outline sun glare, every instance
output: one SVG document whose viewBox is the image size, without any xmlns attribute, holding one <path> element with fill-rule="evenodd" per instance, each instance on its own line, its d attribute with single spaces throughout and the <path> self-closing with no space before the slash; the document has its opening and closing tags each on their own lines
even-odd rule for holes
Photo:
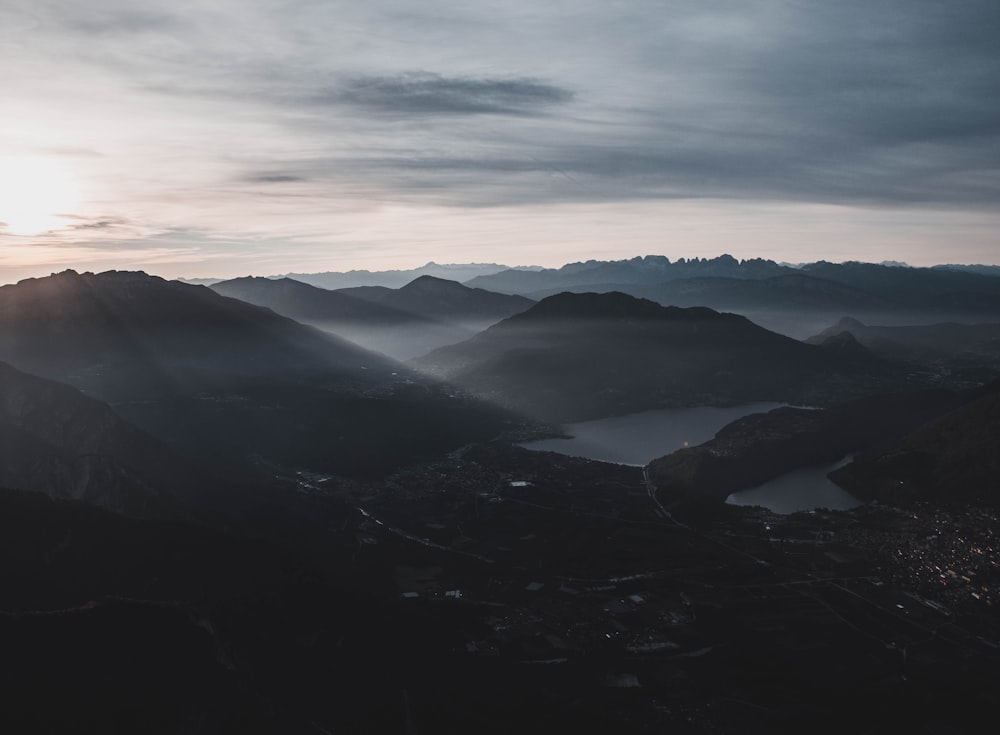
<svg viewBox="0 0 1000 735">
<path fill-rule="evenodd" d="M 78 191 L 72 177 L 56 160 L 38 156 L 2 156 L 0 160 L 0 232 L 24 236 L 37 235 L 65 227 L 64 215 L 73 213 L 78 204 Z"/>
</svg>

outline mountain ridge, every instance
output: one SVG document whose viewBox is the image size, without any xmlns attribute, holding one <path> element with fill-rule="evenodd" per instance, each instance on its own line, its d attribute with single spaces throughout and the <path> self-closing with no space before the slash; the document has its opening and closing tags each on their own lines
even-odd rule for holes
<svg viewBox="0 0 1000 735">
<path fill-rule="evenodd" d="M 506 419 L 488 408 L 457 395 L 452 388 L 427 380 L 393 360 L 259 307 L 220 295 L 205 287 L 187 285 L 136 272 L 64 273 L 0 288 L 0 358 L 23 370 L 69 384 L 111 404 L 122 416 L 159 438 L 200 456 L 227 459 L 238 465 L 305 467 L 320 471 L 355 472 L 388 471 L 400 462 L 453 448 L 473 437 L 495 434 Z"/>
<path fill-rule="evenodd" d="M 768 400 L 790 400 L 809 403 L 829 401 L 834 394 L 872 389 L 889 368 L 873 358 L 861 367 L 855 358 L 845 363 L 836 354 L 765 330 L 739 315 L 719 313 L 707 308 L 668 307 L 615 292 L 607 294 L 564 293 L 551 297 L 460 344 L 442 348 L 413 362 L 417 367 L 467 388 L 477 394 L 551 421 L 581 420 L 661 407 L 722 404 Z M 840 367 L 846 375 L 835 374 Z"/>
<path fill-rule="evenodd" d="M 461 341 L 493 323 L 531 305 L 528 299 L 469 288 L 457 282 L 424 275 L 398 289 L 381 286 L 368 286 L 346 289 L 328 290 L 289 279 L 243 278 L 214 284 L 211 288 L 219 293 L 267 308 L 396 359 L 407 359 L 421 355 L 437 347 Z"/>
</svg>

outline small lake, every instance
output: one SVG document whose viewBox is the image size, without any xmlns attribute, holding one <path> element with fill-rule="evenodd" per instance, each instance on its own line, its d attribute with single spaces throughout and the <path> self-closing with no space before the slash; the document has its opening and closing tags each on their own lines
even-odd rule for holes
<svg viewBox="0 0 1000 735">
<path fill-rule="evenodd" d="M 851 455 L 833 464 L 805 468 L 788 473 L 756 487 L 740 491 L 729 496 L 726 502 L 734 505 L 753 506 L 762 506 L 776 513 L 785 514 L 817 508 L 828 508 L 834 510 L 846 510 L 860 506 L 862 502 L 852 496 L 827 478 L 827 474 L 851 461 Z"/>
<path fill-rule="evenodd" d="M 522 443 L 521 446 L 531 450 L 548 451 L 626 465 L 644 466 L 654 459 L 671 453 L 686 446 L 695 446 L 713 438 L 719 429 L 741 417 L 754 413 L 766 412 L 787 404 L 768 402 L 761 402 L 730 407 L 702 407 L 654 410 L 623 416 L 564 425 L 565 432 L 573 438 L 545 439 Z"/>
</svg>

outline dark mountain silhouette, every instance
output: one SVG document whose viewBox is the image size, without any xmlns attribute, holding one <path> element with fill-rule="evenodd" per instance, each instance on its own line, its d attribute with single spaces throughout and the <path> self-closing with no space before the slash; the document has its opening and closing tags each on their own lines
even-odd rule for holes
<svg viewBox="0 0 1000 735">
<path fill-rule="evenodd" d="M 665 305 L 690 306 L 708 306 L 715 309 L 740 311 L 778 309 L 804 309 L 816 311 L 875 311 L 888 309 L 892 305 L 884 299 L 844 284 L 799 273 L 757 279 L 709 277 L 679 279 L 655 286 L 638 289 L 640 295 Z"/>
<path fill-rule="evenodd" d="M 892 303 L 897 310 L 925 313 L 1000 313 L 1000 278 L 979 273 L 944 269 L 903 267 L 854 262 L 837 264 L 822 261 L 802 266 L 802 273 L 835 282 L 863 291 Z"/>
<path fill-rule="evenodd" d="M 824 409 L 809 409 L 786 407 L 744 417 L 722 428 L 712 440 L 696 447 L 682 449 L 653 461 L 648 468 L 649 478 L 658 489 L 661 501 L 702 504 L 720 504 L 733 492 L 757 485 L 797 469 L 836 462 L 851 453 L 881 451 L 917 427 L 960 407 L 971 399 L 968 393 L 940 390 L 928 390 L 909 393 L 891 393 L 853 400 Z"/>
<path fill-rule="evenodd" d="M 673 262 L 663 256 L 647 256 L 617 261 L 600 261 L 594 260 L 569 264 L 557 269 L 544 269 L 536 271 L 505 270 L 495 274 L 479 276 L 468 281 L 466 285 L 503 293 L 529 295 L 550 295 L 555 291 L 600 290 L 593 286 L 613 284 L 619 291 L 625 286 L 658 284 L 679 278 L 708 277 L 764 278 L 785 273 L 795 273 L 794 269 L 761 259 L 738 261 L 728 254 L 711 259 L 679 259 Z"/>
<path fill-rule="evenodd" d="M 809 343 L 820 343 L 837 334 L 847 333 L 876 353 L 900 359 L 927 360 L 939 359 L 948 356 L 980 360 L 985 363 L 994 362 L 1000 359 L 1000 323 L 974 324 L 944 323 L 924 325 L 868 325 L 854 318 L 843 318 L 834 325 L 808 340 Z"/>
<path fill-rule="evenodd" d="M 0 486 L 38 491 L 55 498 L 73 498 L 138 517 L 185 516 L 176 503 L 178 497 L 196 503 L 207 488 L 207 482 L 193 466 L 166 445 L 124 421 L 107 405 L 82 394 L 74 388 L 23 373 L 0 362 Z"/>
<path fill-rule="evenodd" d="M 871 361 L 873 353 L 856 339 L 850 332 L 842 332 L 815 343 L 829 352 L 835 352 L 843 358 L 861 361 Z"/>
<path fill-rule="evenodd" d="M 286 278 L 276 279 L 246 277 L 213 284 L 211 288 L 220 294 L 270 309 L 280 314 L 344 338 L 365 348 L 379 352 L 396 359 L 407 359 L 427 352 L 437 347 L 466 339 L 475 332 L 468 329 L 389 304 L 380 303 L 376 300 L 361 298 L 344 291 L 331 291 Z"/>
<path fill-rule="evenodd" d="M 726 255 L 715 258 L 671 261 L 660 255 L 621 261 L 591 261 L 530 273 L 508 271 L 474 279 L 467 284 L 539 299 L 562 292 L 621 292 L 669 306 L 702 306 L 739 313 L 767 328 L 803 340 L 844 315 L 885 324 L 919 324 L 934 321 L 974 322 L 1000 318 L 1000 279 L 988 269 L 914 268 L 899 264 L 837 263 L 819 262 L 793 267 L 759 259 L 740 261 Z"/>
<path fill-rule="evenodd" d="M 821 344 L 847 335 L 871 352 L 885 359 L 906 363 L 911 370 L 920 370 L 953 387 L 971 387 L 980 385 L 1000 375 L 1000 324 L 972 324 L 942 323 L 925 325 L 871 326 L 852 318 L 843 318 L 831 327 L 805 341 L 814 344 Z"/>
<path fill-rule="evenodd" d="M 372 301 L 353 297 L 342 291 L 333 291 L 316 287 L 288 278 L 273 279 L 258 277 L 245 277 L 215 283 L 210 287 L 217 293 L 271 309 L 280 314 L 291 317 L 297 321 L 326 323 L 351 322 L 378 327 L 390 324 L 409 323 L 416 324 L 422 321 L 417 314 L 382 305 Z"/>
<path fill-rule="evenodd" d="M 839 305 L 845 298 L 923 311 L 952 309 L 963 310 L 997 309 L 1000 305 L 1000 280 L 988 269 L 919 268 L 897 265 L 853 262 L 833 263 L 822 261 L 792 267 L 761 259 L 739 261 L 727 254 L 714 258 L 671 261 L 664 256 L 648 256 L 619 261 L 591 261 L 531 272 L 505 271 L 473 279 L 466 284 L 504 293 L 545 294 L 555 289 L 574 290 L 613 287 L 656 286 L 678 280 L 694 280 L 688 286 L 679 288 L 679 292 L 704 290 L 732 298 L 771 301 L 768 292 L 773 290 L 776 298 L 787 292 L 794 297 L 820 305 L 826 298 Z M 746 286 L 743 292 L 726 280 L 750 280 L 779 279 L 783 276 L 799 277 L 789 281 L 778 280 L 767 286 Z M 835 291 L 830 282 L 843 286 L 843 291 Z M 821 279 L 817 284 L 802 277 Z"/>
<path fill-rule="evenodd" d="M 429 382 L 386 358 L 256 306 L 222 296 L 208 289 L 135 273 L 78 274 L 70 271 L 47 278 L 33 279 L 0 288 L 0 357 L 18 368 L 67 383 L 112 404 L 119 414 L 155 435 L 208 458 L 312 468 L 323 471 L 384 471 L 397 464 L 496 432 L 498 414 L 475 403 L 452 397 L 449 388 Z"/>
<path fill-rule="evenodd" d="M 457 282 L 426 275 L 418 278 L 399 289 L 391 289 L 379 287 L 361 287 L 353 289 L 343 289 L 336 292 L 426 317 L 473 327 L 480 325 L 484 327 L 530 308 L 534 303 L 531 299 L 464 286 Z"/>
<path fill-rule="evenodd" d="M 1000 507 L 1000 405 L 1000 381 L 995 381 L 979 392 L 974 400 L 953 411 L 925 423 L 888 448 L 862 457 L 831 474 L 831 479 L 858 497 L 903 506 L 916 500 L 930 500 L 937 504 L 954 505 L 970 504 Z"/>
<path fill-rule="evenodd" d="M 30 372 L 57 379 L 72 375 L 71 383 L 117 400 L 149 397 L 150 392 L 168 393 L 205 387 L 214 371 L 251 378 L 267 375 L 313 374 L 322 372 L 358 386 L 376 384 L 395 370 L 393 363 L 342 340 L 336 340 L 269 311 L 217 295 L 208 288 L 187 285 L 138 272 L 79 273 L 68 271 L 45 278 L 24 280 L 15 285 L 0 287 L 0 357 L 8 356 L 11 363 Z"/>
<path fill-rule="evenodd" d="M 436 348 L 464 340 L 501 319 L 528 308 L 533 302 L 525 298 L 467 288 L 458 283 L 429 276 L 422 276 L 400 289 L 372 286 L 331 291 L 288 279 L 242 278 L 216 284 L 211 287 L 221 294 L 271 309 L 278 313 L 338 335 L 369 349 L 381 352 L 396 359 L 409 359 L 426 353 Z"/>
<path fill-rule="evenodd" d="M 976 273 L 995 277 L 1000 276 L 1000 265 L 994 265 L 974 264 L 970 265 L 956 264 L 944 264 L 940 265 L 932 266 L 933 269 L 960 271 Z"/>
<path fill-rule="evenodd" d="M 538 417 L 558 421 L 600 417 L 665 406 L 717 405 L 758 400 L 781 400 L 817 404 L 874 390 L 890 375 L 886 367 L 875 358 L 859 362 L 857 354 L 846 358 L 836 352 L 804 344 L 766 330 L 737 315 L 718 313 L 709 309 L 666 307 L 620 293 L 600 294 L 563 294 L 545 299 L 527 311 L 502 322 L 466 342 L 438 350 L 414 362 L 421 369 L 463 385 L 478 394 Z"/>
<path fill-rule="evenodd" d="M 461 282 L 480 276 L 487 275 L 509 270 L 537 270 L 532 266 L 519 266 L 512 268 L 506 265 L 492 264 L 438 264 L 432 261 L 420 267 L 412 269 L 378 271 L 354 270 L 346 272 L 288 273 L 285 277 L 326 289 L 339 289 L 363 286 L 380 286 L 390 288 L 399 288 L 419 277 L 426 275 Z"/>
</svg>

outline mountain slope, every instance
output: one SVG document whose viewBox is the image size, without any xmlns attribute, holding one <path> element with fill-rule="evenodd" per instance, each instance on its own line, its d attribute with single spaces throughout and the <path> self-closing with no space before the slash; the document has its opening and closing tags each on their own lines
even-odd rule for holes
<svg viewBox="0 0 1000 735">
<path fill-rule="evenodd" d="M 197 503 L 207 484 L 188 462 L 165 445 L 124 421 L 108 406 L 67 386 L 20 372 L 0 362 L 0 486 L 38 491 L 55 498 L 77 499 L 130 515 L 141 517 L 181 515 L 175 503 L 178 498 Z"/>
<path fill-rule="evenodd" d="M 758 259 L 740 261 L 726 255 L 714 259 L 671 260 L 659 255 L 620 261 L 591 261 L 528 273 L 507 271 L 471 280 L 466 284 L 539 299 L 562 292 L 604 292 L 619 291 L 667 305 L 702 306 L 739 313 L 769 329 L 802 340 L 844 315 L 867 321 L 890 324 L 915 324 L 946 321 L 970 323 L 1000 319 L 1000 280 L 993 271 L 953 270 L 938 268 L 913 268 L 885 264 L 817 262 L 794 267 Z"/>
<path fill-rule="evenodd" d="M 832 479 L 856 496 L 900 505 L 917 500 L 931 500 L 937 503 L 962 505 L 970 503 L 1000 507 L 1000 452 L 1000 381 L 991 384 L 981 391 L 976 399 L 953 411 L 921 425 L 892 446 L 872 456 L 863 457 L 831 474 Z"/>
<path fill-rule="evenodd" d="M 286 278 L 275 279 L 247 277 L 222 282 L 210 286 L 216 293 L 270 309 L 280 314 L 344 338 L 367 349 L 377 351 L 396 359 L 407 359 L 427 352 L 437 347 L 466 339 L 475 332 L 407 309 L 356 296 L 346 291 L 331 291 Z"/>
<path fill-rule="evenodd" d="M 321 371 L 366 385 L 393 372 L 393 364 L 342 340 L 338 341 L 265 310 L 219 296 L 207 288 L 178 283 L 136 272 L 77 273 L 68 271 L 45 278 L 31 279 L 0 288 L 0 357 L 31 372 L 56 379 L 72 373 L 74 384 L 84 384 L 98 394 L 127 397 L 134 387 L 144 399 L 152 388 L 164 391 L 202 387 L 214 371 L 251 378 L 271 374 L 306 374 Z M 134 373 L 140 364 L 148 371 L 143 377 Z M 137 387 L 123 377 L 143 381 Z"/>
<path fill-rule="evenodd" d="M 155 435 L 209 458 L 264 465 L 268 463 L 340 472 L 387 470 L 400 462 L 444 450 L 496 431 L 500 420 L 496 413 L 461 398 L 452 398 L 448 389 L 425 380 L 386 358 L 264 309 L 218 295 L 207 288 L 166 281 L 140 273 L 79 274 L 70 271 L 42 279 L 32 279 L 0 288 L 0 358 L 21 369 L 67 383 L 112 404 L 121 415 Z"/>
<path fill-rule="evenodd" d="M 619 293 L 597 294 L 562 294 L 545 299 L 529 310 L 504 321 L 464 343 L 436 351 L 414 362 L 419 368 L 452 381 L 501 404 L 549 420 L 562 421 L 612 415 L 665 406 L 711 405 L 762 400 L 784 400 L 816 404 L 869 390 L 888 376 L 886 367 L 873 358 L 866 360 L 806 345 L 762 329 L 742 317 L 701 308 L 664 307 Z"/>
<path fill-rule="evenodd" d="M 679 279 L 638 290 L 642 296 L 666 305 L 689 306 L 701 305 L 721 310 L 800 309 L 843 312 L 860 310 L 869 311 L 885 310 L 891 306 L 886 300 L 849 286 L 820 278 L 795 272 L 761 279 L 709 277 Z"/>
<path fill-rule="evenodd" d="M 529 307 L 533 302 L 526 298 L 467 288 L 456 282 L 429 276 L 423 276 L 399 289 L 371 286 L 330 291 L 289 279 L 241 278 L 214 284 L 211 288 L 220 294 L 272 309 L 278 313 L 343 337 L 366 348 L 383 353 L 395 359 L 410 359 L 439 347 L 464 340 L 494 323 Z"/>
<path fill-rule="evenodd" d="M 875 354 L 887 359 L 904 361 L 918 369 L 930 372 L 940 378 L 954 384 L 968 383 L 972 385 L 979 385 L 997 376 L 1000 371 L 1000 324 L 965 324 L 949 323 L 897 326 L 869 326 L 856 319 L 843 318 L 831 327 L 808 339 L 809 343 L 818 344 L 838 334 L 848 334 Z"/>
<path fill-rule="evenodd" d="M 899 309 L 928 312 L 1000 313 L 1000 278 L 975 272 L 928 268 L 914 268 L 851 262 L 837 264 L 822 261 L 802 266 L 803 273 L 839 283 L 868 293 L 891 302 Z"/>
<path fill-rule="evenodd" d="M 354 322 L 377 327 L 389 324 L 416 323 L 422 321 L 418 315 L 406 311 L 384 306 L 372 301 L 352 297 L 343 291 L 334 291 L 320 288 L 288 278 L 273 279 L 258 277 L 243 277 L 215 283 L 210 288 L 220 294 L 256 305 L 265 307 L 285 316 L 304 322 Z"/>
<path fill-rule="evenodd" d="M 352 289 L 343 289 L 336 292 L 431 318 L 466 325 L 489 325 L 530 308 L 534 303 L 531 299 L 464 286 L 458 282 L 424 275 L 397 289 L 374 287 L 363 287 Z"/>
<path fill-rule="evenodd" d="M 823 409 L 784 407 L 765 413 L 746 416 L 722 428 L 713 439 L 698 446 L 682 449 L 649 463 L 648 475 L 664 502 L 722 503 L 733 492 L 757 485 L 800 468 L 833 463 L 851 453 L 882 450 L 918 426 L 956 409 L 970 400 L 968 394 L 941 390 L 928 390 L 919 392 L 883 394 L 854 400 Z"/>
<path fill-rule="evenodd" d="M 731 311 L 745 316 L 765 328 L 799 339 L 813 335 L 818 329 L 845 314 L 851 314 L 866 318 L 876 318 L 880 315 L 892 315 L 897 309 L 893 302 L 847 285 L 794 271 L 768 277 L 705 276 L 677 278 L 657 284 L 635 283 L 598 283 L 546 289 L 525 294 L 530 297 L 540 299 L 562 291 L 585 292 L 604 292 L 619 291 L 654 301 L 665 306 L 703 306 L 722 311 Z"/>
</svg>

